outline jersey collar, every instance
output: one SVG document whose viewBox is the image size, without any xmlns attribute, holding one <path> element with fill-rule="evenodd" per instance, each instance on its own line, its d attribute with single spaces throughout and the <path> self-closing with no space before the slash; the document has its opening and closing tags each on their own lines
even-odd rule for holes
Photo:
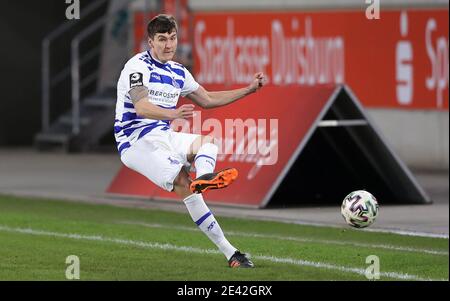
<svg viewBox="0 0 450 301">
<path fill-rule="evenodd" d="M 152 53 L 148 50 L 147 52 L 150 58 L 151 62 L 157 66 L 157 67 L 162 68 L 169 66 L 169 63 L 168 62 L 166 63 L 165 64 L 154 58 L 153 57 L 151 54 Z"/>
</svg>

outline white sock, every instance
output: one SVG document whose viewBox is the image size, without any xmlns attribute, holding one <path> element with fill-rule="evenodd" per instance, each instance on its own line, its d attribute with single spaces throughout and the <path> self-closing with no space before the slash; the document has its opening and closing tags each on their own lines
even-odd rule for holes
<svg viewBox="0 0 450 301">
<path fill-rule="evenodd" d="M 192 194 L 183 200 L 193 220 L 197 225 L 216 245 L 219 249 L 225 256 L 228 259 L 230 259 L 237 249 L 231 245 L 225 237 L 221 228 L 211 212 L 205 203 L 201 194 Z"/>
<path fill-rule="evenodd" d="M 210 143 L 206 143 L 200 147 L 197 154 L 194 159 L 196 172 L 196 178 L 197 178 L 207 173 L 212 173 L 214 170 L 216 164 L 216 160 L 218 152 L 218 147 L 214 144 Z"/>
</svg>

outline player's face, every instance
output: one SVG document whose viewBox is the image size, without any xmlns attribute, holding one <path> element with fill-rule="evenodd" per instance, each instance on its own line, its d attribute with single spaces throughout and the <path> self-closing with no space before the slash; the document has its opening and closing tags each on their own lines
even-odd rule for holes
<svg viewBox="0 0 450 301">
<path fill-rule="evenodd" d="M 149 44 L 151 48 L 152 54 L 155 58 L 164 63 L 172 59 L 175 54 L 177 46 L 177 33 L 175 30 L 170 33 L 156 33 L 153 39 L 149 39 Z"/>
</svg>

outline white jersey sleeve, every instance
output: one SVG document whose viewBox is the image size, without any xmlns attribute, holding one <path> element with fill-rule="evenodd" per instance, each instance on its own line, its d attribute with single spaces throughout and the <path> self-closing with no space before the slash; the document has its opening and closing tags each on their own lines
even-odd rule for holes
<svg viewBox="0 0 450 301">
<path fill-rule="evenodd" d="M 197 90 L 200 85 L 197 83 L 191 73 L 185 68 L 185 80 L 183 88 L 182 88 L 180 93 L 183 97 Z"/>
<path fill-rule="evenodd" d="M 136 59 L 132 60 L 124 67 L 123 74 L 125 82 L 126 92 L 129 92 L 132 88 L 140 86 L 144 86 L 148 87 L 150 75 L 150 73 L 144 62 Z"/>
</svg>

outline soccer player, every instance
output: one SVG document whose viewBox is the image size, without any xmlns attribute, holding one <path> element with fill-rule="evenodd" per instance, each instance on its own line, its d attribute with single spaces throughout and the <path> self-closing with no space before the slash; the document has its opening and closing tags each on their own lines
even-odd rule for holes
<svg viewBox="0 0 450 301">
<path fill-rule="evenodd" d="M 237 169 L 230 168 L 214 173 L 218 148 L 212 137 L 178 132 L 173 131 L 170 127 L 170 121 L 179 118 L 187 119 L 193 117 L 194 104 L 187 104 L 176 107 L 180 95 L 185 96 L 201 107 L 209 109 L 226 105 L 257 91 L 264 85 L 266 80 L 262 72 L 255 74 L 253 81 L 245 88 L 217 92 L 210 92 L 197 83 L 189 71 L 182 65 L 173 61 L 177 46 L 177 24 L 172 16 L 161 14 L 152 19 L 147 26 L 149 50 L 135 55 L 125 64 L 117 84 L 117 100 L 114 131 L 121 160 L 127 167 L 143 175 L 163 189 L 174 192 L 183 199 L 189 213 L 196 224 L 216 245 L 228 260 L 228 265 L 233 268 L 240 267 L 251 268 L 255 265 L 226 239 L 217 221 L 205 203 L 202 194 L 205 190 L 225 188 L 237 178 Z M 188 170 L 192 163 L 195 167 L 196 179 L 191 181 Z"/>
</svg>

